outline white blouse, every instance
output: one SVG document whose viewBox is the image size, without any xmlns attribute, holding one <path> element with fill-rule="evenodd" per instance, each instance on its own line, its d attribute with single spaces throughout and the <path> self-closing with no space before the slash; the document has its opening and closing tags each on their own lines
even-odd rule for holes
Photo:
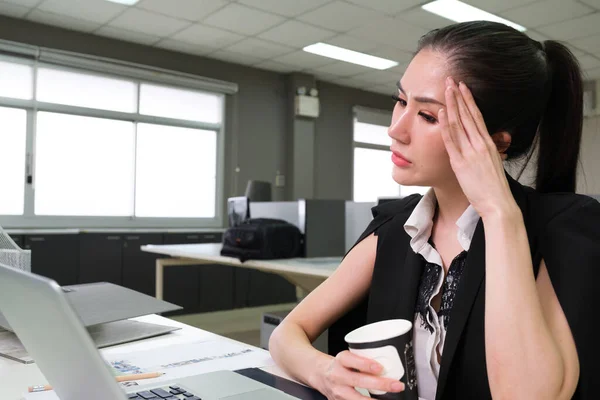
<svg viewBox="0 0 600 400">
<path fill-rule="evenodd" d="M 425 266 L 422 273 L 414 319 L 413 343 L 419 400 L 435 400 L 436 390 L 440 367 L 438 360 L 436 349 L 442 354 L 454 293 L 457 288 L 474 232 L 480 217 L 471 204 L 456 222 L 458 229 L 458 240 L 464 251 L 453 260 L 450 266 L 446 277 L 444 271 L 441 257 L 438 252 L 429 242 L 433 226 L 433 218 L 435 214 L 437 203 L 434 191 L 430 189 L 419 202 L 404 225 L 404 229 L 411 238 L 410 245 L 414 252 L 421 255 L 425 261 Z M 438 314 L 431 304 L 431 300 L 442 291 L 442 304 Z"/>
</svg>

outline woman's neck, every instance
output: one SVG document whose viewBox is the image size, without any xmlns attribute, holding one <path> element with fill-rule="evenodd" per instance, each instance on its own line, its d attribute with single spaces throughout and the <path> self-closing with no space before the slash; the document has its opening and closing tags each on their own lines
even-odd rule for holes
<svg viewBox="0 0 600 400">
<path fill-rule="evenodd" d="M 437 209 L 434 223 L 441 224 L 445 226 L 453 226 L 469 206 L 469 202 L 459 185 L 442 188 L 435 188 L 433 189 L 435 193 L 437 201 Z"/>
</svg>

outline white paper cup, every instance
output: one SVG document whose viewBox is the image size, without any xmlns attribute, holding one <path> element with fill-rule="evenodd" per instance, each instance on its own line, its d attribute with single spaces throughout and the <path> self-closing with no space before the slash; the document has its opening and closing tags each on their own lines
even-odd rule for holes
<svg viewBox="0 0 600 400">
<path fill-rule="evenodd" d="M 412 332 L 412 322 L 402 319 L 395 319 L 376 322 L 358 328 L 348 333 L 344 338 L 349 347 L 349 351 L 359 356 L 374 360 L 383 366 L 383 370 L 380 376 L 399 380 L 405 384 L 405 391 L 398 393 L 385 392 L 377 390 L 369 390 L 371 397 L 379 399 L 408 400 L 418 400 L 413 352 L 412 345 L 412 335 L 406 333 Z M 404 373 L 408 370 L 408 374 Z"/>
</svg>

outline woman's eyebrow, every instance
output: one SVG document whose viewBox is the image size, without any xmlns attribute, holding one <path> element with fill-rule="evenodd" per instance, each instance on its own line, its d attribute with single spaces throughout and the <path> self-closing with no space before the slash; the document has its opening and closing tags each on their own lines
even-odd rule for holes
<svg viewBox="0 0 600 400">
<path fill-rule="evenodd" d="M 435 99 L 427 97 L 417 96 L 412 98 L 414 99 L 414 100 L 421 103 L 427 103 L 436 104 L 445 107 L 445 104 Z M 405 95 L 406 95 L 405 91 L 404 91 L 400 82 L 399 80 L 396 85 L 399 90 L 400 91 Z"/>
</svg>

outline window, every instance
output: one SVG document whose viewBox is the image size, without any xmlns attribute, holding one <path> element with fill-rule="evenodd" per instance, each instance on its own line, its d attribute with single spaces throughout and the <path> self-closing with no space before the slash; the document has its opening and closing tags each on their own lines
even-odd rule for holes
<svg viewBox="0 0 600 400">
<path fill-rule="evenodd" d="M 192 78 L 161 75 L 166 83 L 146 81 L 147 72 L 140 72 L 140 78 L 134 78 L 131 69 L 115 69 L 114 74 L 54 65 L 0 56 L 0 120 L 4 121 L 0 134 L 0 166 L 2 170 L 3 195 L 0 199 L 0 225 L 50 227 L 179 227 L 220 226 L 220 162 L 223 152 L 222 127 L 224 111 L 224 94 L 179 86 L 173 82 Z"/>
<path fill-rule="evenodd" d="M 26 146 L 27 115 L 25 110 L 0 107 L 0 121 L 2 121 L 2 129 L 0 129 L 0 176 L 2 177 L 0 203 L 0 214 L 11 215 L 19 215 L 23 214 L 24 206 L 24 201 Z"/>
<path fill-rule="evenodd" d="M 376 202 L 379 198 L 402 197 L 415 193 L 425 193 L 428 187 L 412 186 L 400 186 L 392 179 L 392 171 L 393 167 L 390 148 L 392 141 L 388 134 L 388 129 L 391 119 L 391 112 L 354 107 L 355 114 L 353 134 L 354 151 L 353 172 L 353 200 L 357 202 Z"/>
</svg>

